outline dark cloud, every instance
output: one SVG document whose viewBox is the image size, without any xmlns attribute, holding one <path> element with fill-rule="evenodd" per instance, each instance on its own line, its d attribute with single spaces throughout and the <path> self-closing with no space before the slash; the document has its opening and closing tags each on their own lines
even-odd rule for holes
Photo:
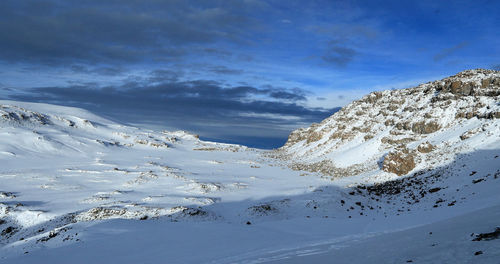
<svg viewBox="0 0 500 264">
<path fill-rule="evenodd" d="M 215 48 L 202 48 L 201 51 L 206 54 L 214 56 L 221 58 L 226 59 L 234 55 L 233 54 L 233 53 L 226 50 L 223 50 Z"/>
<path fill-rule="evenodd" d="M 293 101 L 305 101 L 306 99 L 306 95 L 312 93 L 299 88 L 293 88 L 289 89 L 281 88 L 274 87 L 270 85 L 265 85 L 261 91 L 267 94 L 271 97 L 277 99 L 281 99 Z"/>
<path fill-rule="evenodd" d="M 178 0 L 164 1 L 149 0 L 139 1 L 132 0 L 114 1 L 105 1 L 91 0 L 71 2 L 53 0 L 49 1 L 25 0 L 27 1 L 5 0 L 0 3 L 0 61 L 59 64 L 76 63 L 111 63 L 148 61 L 163 61 L 184 55 L 193 47 L 200 45 L 209 51 L 208 45 L 221 41 L 242 42 L 242 36 L 251 28 L 257 26 L 257 22 L 248 16 L 248 12 L 260 7 L 251 1 L 236 3 L 236 1 L 182 1 Z"/>
<path fill-rule="evenodd" d="M 155 70 L 150 73 L 150 75 L 147 79 L 148 82 L 153 83 L 175 82 L 176 82 L 185 74 L 181 71 L 167 70 Z"/>
<path fill-rule="evenodd" d="M 448 48 L 442 50 L 433 57 L 434 61 L 437 62 L 442 60 L 456 52 L 464 48 L 470 44 L 467 41 L 463 41 L 458 44 L 452 47 Z"/>
<path fill-rule="evenodd" d="M 320 56 L 323 61 L 336 66 L 343 67 L 352 61 L 358 53 L 355 49 L 367 40 L 372 41 L 378 37 L 379 33 L 378 31 L 368 26 L 355 24 L 339 24 L 316 26 L 314 26 L 307 29 L 313 32 L 327 39 L 328 39 L 324 54 Z"/>
<path fill-rule="evenodd" d="M 135 82 L 125 83 L 119 86 L 98 87 L 94 85 L 75 85 L 68 87 L 50 87 L 34 88 L 31 93 L 25 93 L 11 96 L 11 99 L 61 104 L 85 108 L 99 114 L 128 123 L 147 123 L 170 128 L 183 129 L 196 132 L 208 138 L 223 138 L 227 141 L 233 141 L 255 146 L 260 146 L 257 141 L 240 141 L 243 139 L 254 140 L 256 136 L 262 139 L 282 141 L 293 128 L 313 122 L 317 122 L 332 114 L 335 109 L 310 108 L 297 103 L 305 100 L 305 92 L 299 89 L 285 89 L 269 87 L 259 88 L 248 86 L 223 87 L 219 82 L 208 80 L 197 80 L 195 81 L 165 81 L 154 84 L 141 82 Z M 170 74 L 170 72 L 157 71 L 153 74 L 161 76 Z"/>
<path fill-rule="evenodd" d="M 231 75 L 238 75 L 243 73 L 244 71 L 239 69 L 235 69 L 229 68 L 225 66 L 211 66 L 209 70 L 214 73 L 218 74 Z"/>
<path fill-rule="evenodd" d="M 95 74 L 107 76 L 115 76 L 120 75 L 126 72 L 126 70 L 120 67 L 90 67 L 82 65 L 71 65 L 69 68 L 74 72 L 78 73 L 91 74 Z"/>
<path fill-rule="evenodd" d="M 283 89 L 279 89 L 279 90 L 274 89 L 272 90 L 267 90 L 267 93 L 268 91 L 270 97 L 278 99 L 281 99 L 293 101 L 306 101 L 306 96 L 305 98 L 306 93 L 303 91 L 299 89 L 295 89 L 291 91 Z"/>
<path fill-rule="evenodd" d="M 341 46 L 337 44 L 335 44 L 330 46 L 325 54 L 321 57 L 325 62 L 334 64 L 341 67 L 345 66 L 350 62 L 352 61 L 354 57 L 357 53 L 354 49 L 347 47 Z"/>
</svg>

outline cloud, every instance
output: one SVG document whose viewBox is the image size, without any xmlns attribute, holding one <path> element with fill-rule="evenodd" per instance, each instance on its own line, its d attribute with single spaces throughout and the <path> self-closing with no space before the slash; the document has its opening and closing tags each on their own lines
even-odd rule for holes
<svg viewBox="0 0 500 264">
<path fill-rule="evenodd" d="M 123 62 L 168 61 L 187 54 L 197 45 L 209 50 L 211 45 L 221 41 L 242 43 L 244 35 L 253 27 L 257 27 L 258 22 L 246 13 L 260 7 L 252 2 L 236 3 L 232 1 L 167 1 L 145 0 L 102 1 L 94 0 L 70 2 L 52 0 L 46 1 L 29 0 L 23 1 L 5 0 L 0 2 L 0 59 L 9 62 L 20 62 L 54 64 L 82 63 L 89 64 L 105 63 L 116 64 Z"/>
<path fill-rule="evenodd" d="M 176 71 L 168 69 L 166 70 L 158 69 L 160 70 L 153 70 L 150 74 L 146 81 L 150 83 L 157 83 L 172 82 L 176 82 L 185 74 L 181 71 Z M 142 81 L 142 78 L 138 79 Z"/>
<path fill-rule="evenodd" d="M 328 25 L 314 26 L 307 28 L 308 31 L 311 31 L 327 40 L 325 51 L 320 57 L 324 62 L 340 67 L 344 67 L 348 64 L 358 55 L 357 48 L 363 45 L 367 40 L 372 41 L 378 37 L 379 32 L 373 28 L 368 26 L 352 23 L 350 24 L 340 23 L 338 24 L 332 24 Z"/>
<path fill-rule="evenodd" d="M 255 139 L 255 135 L 264 138 L 274 138 L 281 142 L 289 133 L 292 129 L 322 120 L 332 114 L 336 109 L 328 109 L 307 107 L 300 103 L 306 100 L 305 96 L 306 92 L 300 89 L 285 89 L 267 86 L 263 88 L 258 88 L 250 86 L 242 86 L 224 87 L 221 83 L 210 80 L 179 81 L 169 77 L 176 74 L 166 71 L 156 71 L 151 74 L 152 78 L 159 76 L 158 82 L 149 83 L 150 79 L 134 82 L 124 83 L 118 86 L 99 87 L 95 85 L 76 85 L 65 87 L 44 87 L 32 89 L 30 93 L 11 95 L 11 99 L 29 101 L 53 103 L 81 107 L 105 116 L 128 123 L 154 124 L 160 126 L 177 129 L 184 129 L 195 132 L 210 138 L 224 138 L 228 140 L 237 140 L 247 137 Z M 245 142 L 250 145 L 254 145 L 259 142 Z M 161 76 L 168 76 L 162 80 Z"/>
<path fill-rule="evenodd" d="M 87 67 L 89 66 L 75 64 L 70 66 L 71 71 L 78 73 L 91 74 L 95 74 L 107 76 L 116 76 L 122 74 L 126 72 L 126 70 L 121 67 Z"/>
<path fill-rule="evenodd" d="M 225 66 L 219 65 L 218 66 L 214 66 L 210 67 L 210 71 L 217 74 L 230 75 L 239 75 L 243 73 L 245 71 L 238 69 L 232 69 Z"/>
<path fill-rule="evenodd" d="M 470 44 L 466 41 L 463 41 L 458 44 L 452 47 L 443 49 L 433 57 L 434 61 L 437 62 L 442 60 L 450 56 L 454 53 L 468 46 Z"/>
<path fill-rule="evenodd" d="M 357 53 L 354 49 L 347 47 L 341 46 L 337 44 L 332 44 L 327 50 L 326 54 L 322 55 L 321 57 L 324 61 L 341 67 L 345 66 L 350 62 L 352 61 L 354 57 Z"/>
</svg>

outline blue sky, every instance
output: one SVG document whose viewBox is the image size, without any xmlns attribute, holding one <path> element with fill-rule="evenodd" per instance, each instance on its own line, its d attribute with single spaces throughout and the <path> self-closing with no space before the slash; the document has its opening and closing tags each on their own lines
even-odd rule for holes
<svg viewBox="0 0 500 264">
<path fill-rule="evenodd" d="M 3 0 L 0 4 L 0 98 L 53 103 L 82 107 L 122 122 L 157 128 L 189 130 L 208 138 L 260 147 L 276 147 L 283 143 L 291 130 L 323 119 L 345 104 L 372 91 L 407 87 L 447 76 L 471 68 L 500 69 L 500 40 L 498 36 L 500 5 L 499 1 L 272 1 L 256 0 L 234 1 L 86 0 L 82 1 L 38 0 L 15 1 Z"/>
</svg>

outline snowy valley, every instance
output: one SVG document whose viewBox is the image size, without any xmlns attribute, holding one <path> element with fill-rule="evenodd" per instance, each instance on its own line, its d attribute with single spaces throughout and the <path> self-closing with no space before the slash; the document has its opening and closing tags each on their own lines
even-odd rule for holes
<svg viewBox="0 0 500 264">
<path fill-rule="evenodd" d="M 361 263 L 499 263 L 500 252 L 500 72 L 491 70 L 469 70 L 447 78 L 406 89 L 375 92 L 353 102 L 320 123 L 292 132 L 285 146 L 271 151 L 248 148 L 244 146 L 202 141 L 197 136 L 184 131 L 153 131 L 119 124 L 81 109 L 45 104 L 0 100 L 0 263 Z"/>
</svg>

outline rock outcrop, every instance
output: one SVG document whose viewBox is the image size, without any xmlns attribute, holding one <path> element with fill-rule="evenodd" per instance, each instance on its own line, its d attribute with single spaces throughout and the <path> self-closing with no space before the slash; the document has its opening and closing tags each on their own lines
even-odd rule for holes
<svg viewBox="0 0 500 264">
<path fill-rule="evenodd" d="M 416 165 L 415 160 L 415 151 L 409 150 L 406 146 L 402 146 L 388 153 L 386 157 L 384 158 L 383 163 L 382 169 L 387 172 L 394 173 L 399 176 L 404 175 L 408 173 L 414 169 Z"/>
</svg>

